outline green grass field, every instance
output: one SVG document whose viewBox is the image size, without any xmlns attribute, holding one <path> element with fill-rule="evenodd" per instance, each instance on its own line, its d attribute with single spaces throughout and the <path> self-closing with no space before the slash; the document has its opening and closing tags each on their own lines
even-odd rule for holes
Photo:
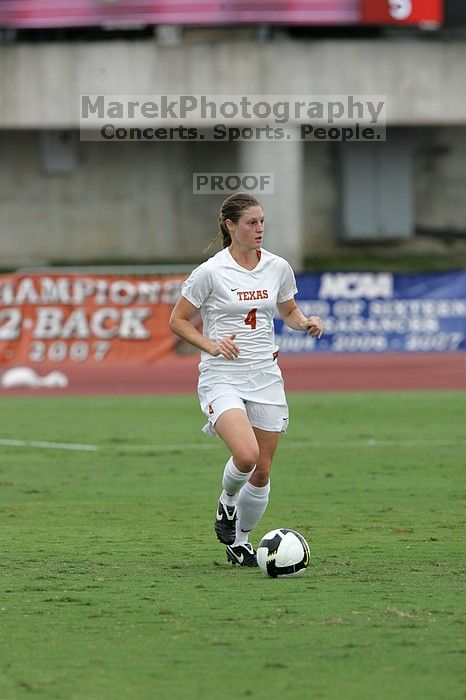
<svg viewBox="0 0 466 700">
<path fill-rule="evenodd" d="M 282 440 L 274 465 L 270 506 L 252 539 L 254 545 L 272 527 L 289 527 L 300 530 L 311 544 L 312 562 L 303 579 L 268 580 L 258 571 L 228 566 L 212 526 L 226 450 L 220 442 L 201 435 L 202 417 L 195 397 L 3 398 L 0 402 L 0 493 L 1 583 L 0 606 L 0 699 L 61 698 L 66 700 L 280 698 L 451 700 L 464 697 L 463 538 L 462 500 L 466 458 L 466 394 L 461 392 L 290 394 L 291 424 L 288 436 Z M 90 449 L 58 449 L 37 444 L 6 445 L 8 440 L 82 444 Z"/>
</svg>

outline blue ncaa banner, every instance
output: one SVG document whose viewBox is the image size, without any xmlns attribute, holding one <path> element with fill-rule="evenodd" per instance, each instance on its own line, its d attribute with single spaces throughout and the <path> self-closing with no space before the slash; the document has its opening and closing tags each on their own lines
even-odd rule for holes
<svg viewBox="0 0 466 700">
<path fill-rule="evenodd" d="M 297 275 L 298 294 L 295 299 L 305 316 L 318 315 L 325 321 L 324 336 L 319 341 L 287 328 L 278 317 L 275 321 L 277 342 L 284 353 L 347 352 L 443 352 L 466 350 L 466 269 L 447 273 L 410 275 L 386 273 L 345 272 Z"/>
</svg>

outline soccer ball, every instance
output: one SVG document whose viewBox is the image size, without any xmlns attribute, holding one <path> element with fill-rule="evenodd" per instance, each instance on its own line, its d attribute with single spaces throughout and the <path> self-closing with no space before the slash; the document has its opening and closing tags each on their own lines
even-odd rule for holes
<svg viewBox="0 0 466 700">
<path fill-rule="evenodd" d="M 258 546 L 257 551 L 257 563 L 262 572 L 267 576 L 272 578 L 297 577 L 303 575 L 309 563 L 310 557 L 310 551 L 309 546 L 304 537 L 296 531 L 289 529 L 281 528 L 270 531 L 263 537 Z"/>
</svg>

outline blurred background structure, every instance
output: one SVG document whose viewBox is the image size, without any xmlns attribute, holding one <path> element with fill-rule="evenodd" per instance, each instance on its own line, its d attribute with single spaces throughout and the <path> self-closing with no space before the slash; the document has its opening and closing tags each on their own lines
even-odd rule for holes
<svg viewBox="0 0 466 700">
<path fill-rule="evenodd" d="M 86 262 L 198 262 L 213 234 L 222 193 L 199 197 L 192 193 L 192 172 L 275 172 L 275 194 L 262 196 L 270 224 L 268 246 L 290 259 L 298 270 L 313 256 L 335 252 L 341 245 L 381 244 L 386 247 L 403 243 L 402 251 L 422 249 L 436 253 L 447 242 L 460 261 L 466 236 L 466 13 L 461 0 L 355 0 L 255 3 L 166 2 L 118 0 L 1 0 L 0 11 L 0 265 L 5 268 L 34 264 Z M 85 142 L 79 136 L 79 98 L 80 94 L 229 95 L 387 95 L 387 142 L 374 144 L 351 144 L 328 142 L 255 143 L 175 142 Z"/>
<path fill-rule="evenodd" d="M 205 251 L 215 234 L 219 205 L 232 192 L 215 189 L 201 197 L 192 185 L 194 173 L 269 173 L 274 177 L 273 193 L 257 193 L 267 216 L 266 248 L 287 258 L 297 272 L 320 272 L 300 278 L 298 300 L 305 312 L 323 315 L 327 333 L 320 343 L 288 333 L 277 318 L 276 332 L 284 353 L 339 353 L 411 353 L 413 362 L 391 366 L 399 385 L 464 386 L 464 351 L 466 344 L 466 158 L 466 10 L 463 0 L 340 0 L 289 2 L 106 0 L 0 0 L 0 270 L 14 276 L 0 278 L 0 365 L 28 364 L 53 369 L 69 361 L 71 372 L 118 363 L 153 364 L 166 355 L 183 356 L 188 349 L 168 332 L 167 319 L 185 274 L 214 251 Z M 238 101 L 241 96 L 278 100 L 313 99 L 383 100 L 386 110 L 386 140 L 346 142 L 332 137 L 304 139 L 300 118 L 288 124 L 291 135 L 281 140 L 246 138 L 242 140 L 97 139 L 82 118 L 82 95 L 144 99 L 148 96 L 220 96 Z M 124 375 L 133 388 L 176 387 L 163 371 L 150 385 L 146 375 Z M 445 379 L 438 361 L 422 365 L 414 356 L 417 352 L 448 353 Z M 359 380 L 343 388 L 367 387 L 367 364 L 359 365 Z M 396 277 L 395 273 L 435 272 L 430 278 Z M 190 364 L 188 384 L 182 380 L 179 389 L 193 386 L 196 368 Z M 140 125 L 128 115 L 118 123 L 126 129 Z M 416 380 L 412 367 L 424 368 L 423 379 Z M 326 376 L 335 377 L 335 356 Z M 303 364 L 300 371 L 295 388 L 302 388 Z M 251 127 L 252 122 L 238 120 L 236 127 Z M 347 124 L 356 127 L 358 111 Z M 351 371 L 343 364 L 342 378 Z"/>
</svg>

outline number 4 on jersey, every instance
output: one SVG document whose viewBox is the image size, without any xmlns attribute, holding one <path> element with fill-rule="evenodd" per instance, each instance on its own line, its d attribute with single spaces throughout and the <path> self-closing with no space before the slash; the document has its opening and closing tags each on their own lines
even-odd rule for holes
<svg viewBox="0 0 466 700">
<path fill-rule="evenodd" d="M 256 320 L 256 316 L 257 308 L 252 308 L 249 312 L 246 317 L 244 322 L 245 324 L 250 326 L 253 331 L 256 327 L 257 322 Z"/>
</svg>

